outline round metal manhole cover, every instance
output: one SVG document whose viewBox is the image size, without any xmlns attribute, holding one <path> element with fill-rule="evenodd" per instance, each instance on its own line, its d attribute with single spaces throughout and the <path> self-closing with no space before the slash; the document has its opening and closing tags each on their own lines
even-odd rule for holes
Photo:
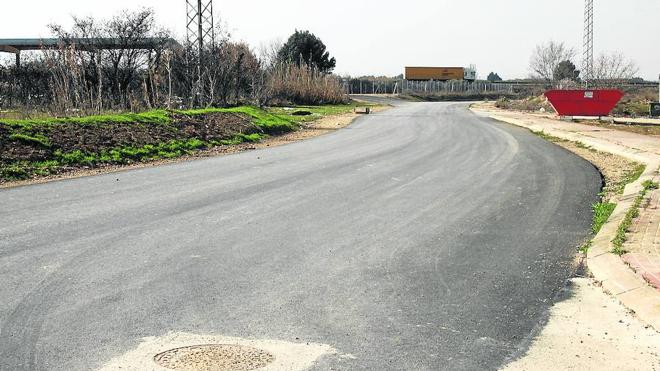
<svg viewBox="0 0 660 371">
<path fill-rule="evenodd" d="M 219 371 L 234 371 L 255 370 L 266 366 L 270 363 L 274 361 L 275 357 L 271 354 L 263 350 L 247 346 L 235 345 L 211 344 L 209 345 L 198 345 L 178 348 L 166 351 L 154 356 L 154 361 L 161 366 L 172 370 Z"/>
</svg>

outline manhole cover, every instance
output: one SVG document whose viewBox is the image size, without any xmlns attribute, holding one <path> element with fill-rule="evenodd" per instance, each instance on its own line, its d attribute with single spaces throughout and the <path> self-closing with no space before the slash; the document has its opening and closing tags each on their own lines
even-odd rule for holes
<svg viewBox="0 0 660 371">
<path fill-rule="evenodd" d="M 255 370 L 264 367 L 274 361 L 275 357 L 271 354 L 263 350 L 247 346 L 235 345 L 212 344 L 210 345 L 200 345 L 177 348 L 163 352 L 154 356 L 154 361 L 161 366 L 173 370 L 218 371 L 232 371 Z"/>
</svg>

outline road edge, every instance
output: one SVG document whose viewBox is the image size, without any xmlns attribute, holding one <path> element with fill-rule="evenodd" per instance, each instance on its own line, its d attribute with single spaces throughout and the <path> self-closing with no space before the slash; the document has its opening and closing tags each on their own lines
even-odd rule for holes
<svg viewBox="0 0 660 371">
<path fill-rule="evenodd" d="M 643 187 L 642 183 L 648 180 L 659 181 L 658 170 L 660 166 L 660 160 L 654 155 L 637 149 L 626 147 L 620 144 L 605 144 L 579 133 L 550 129 L 524 121 L 498 115 L 490 111 L 470 107 L 471 111 L 481 116 L 485 116 L 498 121 L 525 128 L 531 131 L 537 132 L 541 131 L 552 136 L 575 142 L 581 142 L 597 150 L 620 156 L 646 165 L 646 169 L 640 178 L 626 186 L 623 194 L 614 211 L 608 220 L 602 227 L 599 233 L 594 236 L 591 247 L 588 251 L 586 258 L 587 266 L 594 279 L 606 293 L 616 298 L 627 308 L 636 314 L 638 318 L 660 333 L 660 292 L 652 287 L 628 267 L 621 258 L 611 252 L 613 247 L 611 242 L 615 237 L 618 228 L 629 209 L 633 206 L 634 201 Z"/>
</svg>

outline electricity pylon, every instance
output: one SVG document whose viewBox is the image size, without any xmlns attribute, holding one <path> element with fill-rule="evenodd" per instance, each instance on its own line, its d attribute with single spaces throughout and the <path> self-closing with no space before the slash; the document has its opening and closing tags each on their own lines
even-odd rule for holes
<svg viewBox="0 0 660 371">
<path fill-rule="evenodd" d="M 186 0 L 187 19 L 187 23 L 186 27 L 188 47 L 196 48 L 197 52 L 195 56 L 196 74 L 195 78 L 196 82 L 193 90 L 193 96 L 199 99 L 202 92 L 202 75 L 204 59 L 204 45 L 214 45 L 215 41 L 215 36 L 212 0 Z"/>
<path fill-rule="evenodd" d="M 593 78 L 594 52 L 594 11 L 593 0 L 585 0 L 584 24 L 583 47 L 583 63 L 582 68 L 585 84 L 588 88 L 589 83 Z"/>
</svg>

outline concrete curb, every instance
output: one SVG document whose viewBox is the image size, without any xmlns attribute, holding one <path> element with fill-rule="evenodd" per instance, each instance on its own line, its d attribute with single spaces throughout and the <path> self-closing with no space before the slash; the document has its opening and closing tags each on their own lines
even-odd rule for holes
<svg viewBox="0 0 660 371">
<path fill-rule="evenodd" d="M 657 155 L 622 145 L 587 136 L 579 133 L 550 129 L 525 121 L 498 115 L 492 112 L 471 108 L 476 112 L 499 121 L 526 128 L 533 131 L 542 131 L 549 135 L 572 141 L 579 141 L 600 151 L 615 154 L 646 165 L 646 170 L 638 180 L 626 186 L 624 193 L 610 218 L 595 237 L 587 255 L 587 265 L 595 280 L 602 285 L 603 290 L 615 297 L 626 307 L 635 313 L 644 322 L 660 333 L 660 292 L 652 287 L 638 275 L 618 256 L 611 253 L 613 247 L 611 241 L 615 238 L 618 227 L 633 204 L 634 200 L 642 189 L 642 183 L 647 180 L 658 180 L 657 172 L 660 167 L 660 159 Z"/>
</svg>

